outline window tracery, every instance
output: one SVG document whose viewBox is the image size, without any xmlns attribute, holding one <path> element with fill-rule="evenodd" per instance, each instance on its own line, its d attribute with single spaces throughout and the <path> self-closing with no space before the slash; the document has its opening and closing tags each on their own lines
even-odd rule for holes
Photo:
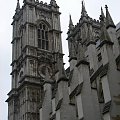
<svg viewBox="0 0 120 120">
<path fill-rule="evenodd" d="M 38 47 L 41 49 L 49 50 L 49 46 L 48 33 L 48 26 L 42 22 L 39 24 L 38 31 L 37 30 L 38 34 Z"/>
</svg>

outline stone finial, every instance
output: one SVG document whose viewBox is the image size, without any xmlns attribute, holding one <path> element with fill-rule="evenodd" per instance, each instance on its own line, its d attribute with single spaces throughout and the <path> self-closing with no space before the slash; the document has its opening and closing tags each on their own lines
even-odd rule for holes
<svg viewBox="0 0 120 120">
<path fill-rule="evenodd" d="M 39 3 L 39 0 L 36 0 L 36 3 Z"/>
<path fill-rule="evenodd" d="M 17 4 L 15 12 L 16 11 L 17 14 L 20 10 L 20 5 L 19 0 L 17 0 Z"/>
<path fill-rule="evenodd" d="M 51 5 L 55 7 L 59 7 L 58 6 L 55 0 L 51 0 L 50 2 L 50 6 Z"/>
<path fill-rule="evenodd" d="M 105 20 L 105 17 L 102 6 L 101 9 L 101 15 L 104 20 Z"/>
<path fill-rule="evenodd" d="M 100 37 L 101 41 L 111 41 L 111 40 L 108 33 L 106 29 L 106 21 L 102 8 L 101 10 L 100 20 L 101 28 L 101 36 Z"/>
<path fill-rule="evenodd" d="M 70 14 L 69 19 L 69 30 L 72 30 L 74 27 L 71 16 Z"/>
<path fill-rule="evenodd" d="M 109 12 L 108 10 L 108 6 L 106 5 L 105 4 L 106 12 L 106 28 L 107 28 L 111 27 L 116 28 L 116 27 Z"/>
<path fill-rule="evenodd" d="M 88 16 L 85 8 L 85 4 L 83 0 L 82 3 L 82 7 L 81 16 Z"/>
</svg>

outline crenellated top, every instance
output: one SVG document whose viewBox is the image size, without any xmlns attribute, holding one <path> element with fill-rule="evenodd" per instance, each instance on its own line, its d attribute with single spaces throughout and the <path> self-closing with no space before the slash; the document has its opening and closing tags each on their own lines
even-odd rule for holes
<svg viewBox="0 0 120 120">
<path fill-rule="evenodd" d="M 80 31 L 80 29 L 84 23 L 90 24 L 93 26 L 91 27 L 98 28 L 99 30 L 100 26 L 100 21 L 95 19 L 92 19 L 92 18 L 88 16 L 85 6 L 85 4 L 82 0 L 82 7 L 81 14 L 81 18 L 80 18 L 78 23 L 74 26 L 72 22 L 71 16 L 70 14 L 69 25 L 68 34 L 68 38 L 67 38 L 68 40 L 70 36 L 74 34 L 75 34 Z"/>
<path fill-rule="evenodd" d="M 24 3 L 23 6 L 27 4 L 35 6 L 46 9 L 50 10 L 59 11 L 59 7 L 56 2 L 55 0 L 51 0 L 49 5 L 48 3 L 47 5 L 47 2 L 45 2 L 37 0 L 24 0 L 23 3 Z M 22 8 L 20 8 L 20 5 L 19 0 L 17 0 L 17 3 L 16 10 L 15 10 L 18 15 L 19 13 Z"/>
<path fill-rule="evenodd" d="M 51 5 L 46 3 L 45 1 L 45 3 L 42 1 L 38 2 L 40 1 L 37 0 L 35 3 L 36 6 L 41 8 L 48 9 L 48 10 L 51 9 Z"/>
<path fill-rule="evenodd" d="M 12 24 L 13 24 L 15 20 L 16 21 L 21 17 L 22 17 L 24 9 L 27 8 L 24 6 L 28 5 L 30 7 L 34 7 L 39 10 L 49 12 L 47 13 L 51 13 L 51 12 L 56 14 L 60 14 L 58 15 L 62 14 L 59 12 L 59 7 L 56 2 L 55 0 L 51 0 L 49 4 L 46 3 L 48 2 L 45 2 L 37 0 L 23 0 L 23 5 L 21 8 L 20 5 L 19 0 L 17 0 L 16 10 L 15 11 L 15 15 L 13 16 L 13 20 Z"/>
<path fill-rule="evenodd" d="M 48 3 L 47 5 L 46 1 L 45 3 L 42 1 L 39 2 L 39 0 L 36 0 L 35 3 L 36 4 L 37 2 L 37 6 L 38 5 L 49 8 L 53 7 L 58 8 L 59 8 L 59 7 L 56 2 L 55 0 L 51 0 L 49 5 Z"/>
<path fill-rule="evenodd" d="M 79 31 L 81 26 L 85 23 L 87 23 L 91 25 L 93 26 L 91 27 L 100 28 L 100 21 L 95 19 L 92 19 L 92 18 L 88 16 L 86 20 L 84 20 L 80 18 L 79 22 L 75 25 L 75 26 L 71 24 L 70 23 L 69 21 L 69 27 L 68 34 L 69 33 L 74 34 L 75 34 Z M 70 30 L 70 26 L 72 25 L 72 28 L 74 28 L 70 31 L 72 32 L 69 32 Z M 72 36 L 69 34 L 68 35 L 69 38 L 69 35 Z"/>
</svg>

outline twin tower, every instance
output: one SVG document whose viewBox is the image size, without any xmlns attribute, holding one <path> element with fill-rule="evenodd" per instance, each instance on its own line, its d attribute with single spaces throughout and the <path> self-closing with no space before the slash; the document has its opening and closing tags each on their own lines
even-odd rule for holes
<svg viewBox="0 0 120 120">
<path fill-rule="evenodd" d="M 51 0 L 49 4 L 41 2 L 37 0 L 24 0 L 22 8 L 21 8 L 18 0 L 15 15 L 13 16 L 13 20 L 12 24 L 13 28 L 12 49 L 12 64 L 11 62 L 12 70 L 11 74 L 12 78 L 12 83 L 11 90 L 8 94 L 9 98 L 6 100 L 8 103 L 8 120 L 120 120 L 120 40 L 120 29 L 117 30 L 106 5 L 106 16 L 105 16 L 101 7 L 101 11 L 100 20 L 94 20 L 88 15 L 83 2 L 82 1 L 82 6 L 81 17 L 78 24 L 74 26 L 70 15 L 70 18 L 68 34 L 69 58 L 70 67 L 66 70 L 64 69 L 61 36 L 60 16 L 59 7 L 55 0 Z"/>
</svg>

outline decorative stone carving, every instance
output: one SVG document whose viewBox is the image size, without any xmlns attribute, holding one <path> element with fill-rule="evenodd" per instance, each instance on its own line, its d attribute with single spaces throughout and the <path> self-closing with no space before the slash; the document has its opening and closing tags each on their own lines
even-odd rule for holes
<svg viewBox="0 0 120 120">
<path fill-rule="evenodd" d="M 52 76 L 52 71 L 51 67 L 47 64 L 42 64 L 38 66 L 38 72 L 41 77 L 45 78 L 46 70 L 47 68 L 48 70 L 49 76 Z"/>
</svg>

